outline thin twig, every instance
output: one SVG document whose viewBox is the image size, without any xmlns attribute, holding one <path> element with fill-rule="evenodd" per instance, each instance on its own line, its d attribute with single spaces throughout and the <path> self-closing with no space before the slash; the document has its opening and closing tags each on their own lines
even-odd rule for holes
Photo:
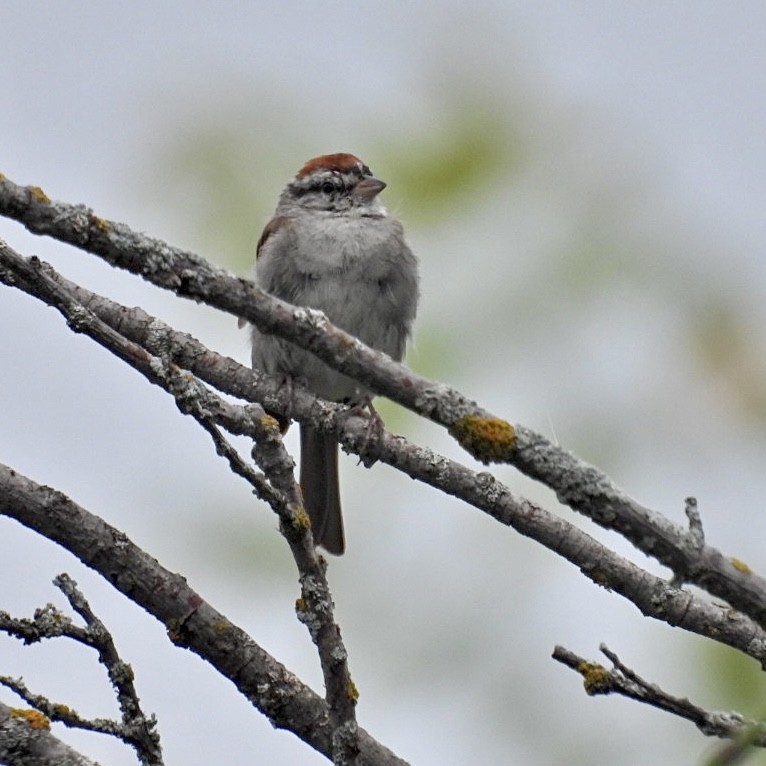
<svg viewBox="0 0 766 766">
<path fill-rule="evenodd" d="M 147 766 L 162 766 L 163 761 L 159 737 L 156 727 L 156 719 L 153 715 L 148 717 L 143 713 L 140 702 L 134 683 L 133 669 L 126 663 L 120 657 L 111 634 L 101 620 L 96 616 L 75 582 L 64 572 L 54 579 L 54 583 L 67 598 L 71 606 L 85 621 L 92 646 L 98 651 L 100 661 L 106 668 L 111 682 L 117 693 L 117 697 L 122 716 L 118 734 L 121 739 L 135 748 L 141 762 Z"/>
<path fill-rule="evenodd" d="M 708 711 L 684 698 L 679 698 L 668 693 L 655 684 L 648 682 L 631 669 L 624 665 L 616 654 L 602 643 L 600 649 L 614 666 L 610 670 L 598 663 L 584 659 L 564 647 L 556 646 L 552 657 L 582 675 L 585 690 L 588 695 L 618 694 L 670 713 L 691 722 L 706 735 L 722 738 L 736 738 L 746 735 L 750 744 L 766 748 L 766 726 L 761 722 L 748 719 L 736 712 Z"/>
<path fill-rule="evenodd" d="M 87 623 L 84 628 L 73 625 L 69 617 L 49 605 L 35 612 L 34 620 L 12 620 L 4 614 L 0 629 L 27 642 L 59 637 L 69 637 L 96 650 L 115 690 L 122 715 L 120 722 L 102 718 L 88 719 L 81 716 L 68 705 L 51 702 L 46 696 L 32 693 L 21 680 L 0 675 L 0 684 L 12 690 L 31 706 L 51 720 L 60 722 L 71 728 L 101 733 L 116 737 L 134 748 L 140 762 L 146 766 L 163 766 L 162 754 L 154 716 L 144 715 L 133 681 L 133 670 L 119 656 L 111 634 L 93 612 L 85 598 L 69 575 L 61 574 L 53 582 L 67 598 L 71 606 Z"/>
</svg>

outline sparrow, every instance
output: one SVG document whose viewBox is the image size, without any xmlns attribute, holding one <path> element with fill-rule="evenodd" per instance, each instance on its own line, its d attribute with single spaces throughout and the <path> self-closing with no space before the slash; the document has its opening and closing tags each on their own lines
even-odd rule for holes
<svg viewBox="0 0 766 766">
<path fill-rule="evenodd" d="M 306 162 L 280 195 L 274 216 L 266 225 L 257 245 L 254 279 L 263 290 L 294 305 L 321 310 L 333 324 L 400 362 L 411 332 L 419 297 L 419 265 L 406 241 L 401 223 L 389 215 L 378 197 L 387 184 L 373 175 L 368 166 L 351 153 L 321 155 Z M 314 542 L 332 554 L 341 555 L 345 547 L 338 478 L 338 443 L 333 437 L 303 422 L 300 426 L 300 482 L 304 506 L 310 518 Z M 302 384 L 322 399 L 356 405 L 370 403 L 372 394 L 357 382 L 331 368 L 308 351 L 252 326 L 252 367 Z M 283 420 L 280 425 L 285 432 L 290 423 Z"/>
</svg>

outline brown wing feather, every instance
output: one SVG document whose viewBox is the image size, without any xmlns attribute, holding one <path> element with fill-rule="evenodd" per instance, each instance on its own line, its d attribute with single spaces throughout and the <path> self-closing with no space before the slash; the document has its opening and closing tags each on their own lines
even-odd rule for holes
<svg viewBox="0 0 766 766">
<path fill-rule="evenodd" d="M 265 227 L 258 241 L 256 249 L 256 258 L 260 257 L 262 249 L 267 240 L 286 224 L 288 219 L 284 216 L 276 216 L 269 221 Z"/>
<path fill-rule="evenodd" d="M 276 216 L 269 221 L 265 227 L 258 241 L 256 248 L 256 260 L 260 255 L 263 247 L 267 240 L 286 224 L 287 218 L 283 216 Z M 247 320 L 240 318 L 238 320 L 238 328 L 241 329 L 248 324 Z"/>
</svg>

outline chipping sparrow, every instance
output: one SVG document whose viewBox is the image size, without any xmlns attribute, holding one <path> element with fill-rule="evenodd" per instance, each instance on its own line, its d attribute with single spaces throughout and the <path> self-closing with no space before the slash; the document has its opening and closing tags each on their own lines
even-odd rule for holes
<svg viewBox="0 0 766 766">
<path fill-rule="evenodd" d="M 387 185 L 373 176 L 367 166 L 350 153 L 323 155 L 307 162 L 282 192 L 274 216 L 263 231 L 257 246 L 255 281 L 267 292 L 293 304 L 322 310 L 332 323 L 397 360 L 402 359 L 416 311 L 419 292 L 418 262 L 405 241 L 401 224 L 389 216 L 377 196 Z M 341 555 L 345 548 L 338 483 L 338 445 L 334 438 L 302 423 L 300 427 L 301 459 L 300 480 L 305 506 L 311 520 L 314 542 L 334 554 Z M 357 382 L 337 372 L 304 349 L 252 327 L 253 367 L 305 383 L 316 395 L 329 400 L 355 404 L 368 400 L 369 393 Z"/>
</svg>

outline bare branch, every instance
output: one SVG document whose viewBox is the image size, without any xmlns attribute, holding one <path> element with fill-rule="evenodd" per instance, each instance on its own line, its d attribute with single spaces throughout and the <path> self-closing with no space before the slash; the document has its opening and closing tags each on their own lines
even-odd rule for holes
<svg viewBox="0 0 766 766">
<path fill-rule="evenodd" d="M 616 655 L 603 644 L 599 648 L 613 664 L 611 671 L 596 662 L 585 660 L 562 646 L 556 646 L 552 657 L 582 675 L 586 693 L 591 696 L 603 694 L 618 694 L 657 708 L 692 722 L 703 733 L 709 736 L 735 739 L 744 738 L 750 746 L 766 747 L 766 726 L 761 722 L 747 719 L 737 712 L 707 711 L 686 699 L 673 696 L 661 689 L 658 685 L 648 682 L 622 663 Z"/>
<path fill-rule="evenodd" d="M 32 707 L 51 720 L 61 722 L 69 727 L 118 737 L 119 724 L 108 719 L 87 719 L 82 717 L 75 711 L 67 705 L 52 702 L 45 696 L 31 692 L 21 678 L 15 679 L 8 676 L 0 676 L 0 684 L 14 692 Z"/>
<path fill-rule="evenodd" d="M 97 650 L 101 664 L 106 668 L 111 682 L 115 689 L 122 714 L 122 722 L 105 719 L 84 719 L 68 705 L 51 702 L 46 696 L 31 693 L 21 679 L 0 676 L 0 683 L 13 691 L 48 719 L 64 723 L 68 727 L 107 734 L 116 737 L 135 749 L 141 763 L 147 766 L 162 766 L 162 756 L 154 716 L 144 716 L 133 681 L 133 670 L 119 656 L 110 633 L 92 611 L 87 601 L 68 575 L 60 574 L 53 583 L 64 593 L 73 609 L 85 620 L 85 628 L 74 625 L 68 616 L 49 604 L 45 608 L 36 610 L 33 620 L 14 619 L 4 613 L 0 614 L 0 629 L 28 643 L 46 638 L 67 637 Z"/>
<path fill-rule="evenodd" d="M 568 559 L 594 582 L 617 592 L 634 603 L 644 614 L 732 646 L 766 664 L 766 633 L 743 615 L 701 600 L 630 563 L 574 526 L 513 493 L 488 473 L 477 474 L 459 464 L 383 431 L 371 443 L 365 421 L 358 417 L 348 417 L 344 407 L 322 402 L 306 392 L 296 388 L 289 403 L 278 397 L 267 401 L 300 419 L 305 419 L 338 436 L 345 447 L 368 459 L 372 456 L 397 468 L 411 476 L 462 499 Z M 174 331 L 140 310 L 129 310 L 78 287 L 72 294 L 84 300 L 90 311 L 97 311 L 129 337 L 140 340 L 179 364 L 187 365 L 214 385 L 242 398 L 261 397 L 263 377 L 229 359 L 223 360 L 191 337 Z M 51 279 L 67 291 L 70 284 L 45 264 L 25 259 L 0 246 L 0 260 L 9 251 L 23 262 L 15 272 L 18 286 L 44 299 L 45 287 Z M 257 435 L 231 404 L 217 411 L 212 403 L 205 403 L 205 409 L 223 418 L 236 432 Z M 84 330 L 95 326 L 90 322 L 80 324 Z M 300 524 L 290 523 L 287 528 L 300 529 Z M 142 355 L 126 355 L 129 362 Z M 265 434 L 260 431 L 260 444 Z"/>
<path fill-rule="evenodd" d="M 64 593 L 73 609 L 85 620 L 90 643 L 98 652 L 100 661 L 106 668 L 111 682 L 117 693 L 117 697 L 122 716 L 122 721 L 118 728 L 117 736 L 135 748 L 141 763 L 147 766 L 162 766 L 163 760 L 154 716 L 147 716 L 143 713 L 135 686 L 132 668 L 120 658 L 110 632 L 94 613 L 84 596 L 78 589 L 76 583 L 67 575 L 62 573 L 54 580 L 54 584 Z M 50 717 L 58 712 L 55 707 L 51 712 L 45 712 Z"/>
<path fill-rule="evenodd" d="M 333 615 L 333 603 L 323 564 L 313 545 L 310 526 L 292 471 L 293 463 L 283 446 L 275 420 L 258 407 L 247 411 L 224 402 L 213 394 L 193 376 L 161 358 L 152 356 L 144 349 L 123 336 L 78 302 L 72 293 L 48 274 L 42 263 L 26 262 L 16 255 L 18 272 L 37 286 L 38 296 L 57 308 L 72 326 L 89 336 L 124 360 L 150 380 L 173 395 L 180 410 L 192 416 L 211 436 L 220 455 L 226 458 L 234 473 L 246 479 L 260 497 L 267 500 L 280 517 L 281 525 L 299 569 L 302 594 L 297 607 L 297 615 L 307 627 L 319 652 L 338 745 L 334 758 L 338 763 L 353 759 L 357 750 L 355 708 L 357 693 L 348 669 L 346 651 Z M 214 420 L 216 415 L 246 431 L 257 440 L 254 454 L 279 483 L 277 492 L 245 462 L 219 431 Z"/>
<path fill-rule="evenodd" d="M 332 729 L 332 750 L 333 764 L 355 763 L 359 750 L 359 733 L 355 709 L 358 695 L 348 667 L 348 656 L 339 628 L 334 619 L 334 605 L 326 573 L 326 563 L 314 547 L 310 529 L 310 521 L 303 507 L 301 494 L 294 477 L 293 464 L 285 448 L 275 420 L 267 418 L 272 423 L 268 432 L 255 441 L 252 453 L 256 461 L 264 470 L 275 487 L 288 499 L 289 518 L 298 522 L 282 529 L 300 573 L 301 596 L 296 603 L 296 613 L 300 621 L 304 623 L 318 651 L 324 679 Z"/>
<path fill-rule="evenodd" d="M 331 325 L 321 313 L 293 307 L 260 291 L 255 285 L 212 266 L 200 257 L 132 231 L 127 226 L 100 218 L 86 207 L 51 201 L 38 187 L 23 187 L 0 177 L 0 214 L 20 221 L 33 233 L 48 235 L 92 253 L 163 288 L 242 317 L 309 350 L 335 368 L 363 382 L 369 388 L 448 428 L 470 453 L 484 462 L 508 462 L 555 491 L 559 500 L 608 529 L 619 531 L 638 549 L 672 569 L 675 581 L 694 583 L 766 626 L 766 581 L 735 559 L 727 559 L 716 549 L 706 545 L 700 550 L 694 535 L 632 499 L 601 472 L 531 430 L 492 415 L 455 390 L 423 378 Z"/>
<path fill-rule="evenodd" d="M 162 622 L 168 629 L 171 640 L 179 646 L 188 648 L 210 663 L 277 727 L 289 730 L 329 758 L 333 757 L 333 736 L 335 732 L 328 704 L 258 645 L 254 640 L 201 598 L 181 576 L 167 571 L 155 560 L 139 549 L 121 532 L 86 511 L 61 493 L 37 484 L 4 466 L 0 466 L 0 512 L 67 548 L 86 565 L 98 572 L 117 589 Z M 404 766 L 404 762 L 360 728 L 358 732 L 358 766 Z"/>
</svg>

